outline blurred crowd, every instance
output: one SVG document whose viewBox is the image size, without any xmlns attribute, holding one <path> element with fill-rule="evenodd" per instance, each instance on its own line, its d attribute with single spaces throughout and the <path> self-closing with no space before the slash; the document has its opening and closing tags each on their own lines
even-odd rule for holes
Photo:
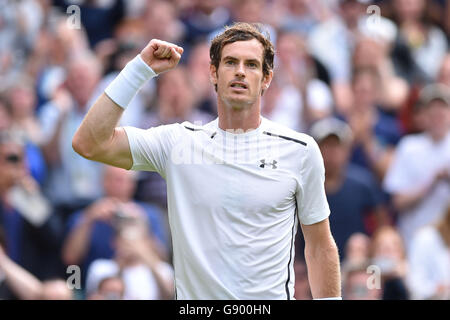
<svg viewBox="0 0 450 320">
<path fill-rule="evenodd" d="M 261 22 L 276 47 L 274 80 L 263 96 L 262 116 L 314 137 L 321 148 L 326 170 L 325 188 L 331 211 L 330 224 L 340 253 L 344 299 L 450 299 L 450 1 L 440 0 L 132 0 L 0 0 L 0 299 L 173 299 L 175 294 L 165 182 L 157 173 L 125 171 L 85 160 L 73 151 L 71 141 L 87 110 L 125 65 L 154 37 L 184 47 L 183 59 L 177 68 L 152 80 L 140 91 L 124 114 L 120 125 L 144 128 L 187 120 L 197 124 L 204 124 L 217 117 L 215 92 L 209 80 L 209 42 L 225 26 L 237 21 Z M 303 251 L 303 239 L 300 230 L 296 242 L 296 299 L 311 299 Z"/>
</svg>

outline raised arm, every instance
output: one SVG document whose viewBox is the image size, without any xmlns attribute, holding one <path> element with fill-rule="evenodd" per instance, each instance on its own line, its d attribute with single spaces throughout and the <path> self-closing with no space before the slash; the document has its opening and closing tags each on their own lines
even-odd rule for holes
<svg viewBox="0 0 450 320">
<path fill-rule="evenodd" d="M 341 298 L 341 290 L 340 269 L 338 251 L 330 230 L 329 222 L 328 218 L 320 222 L 310 225 L 301 224 L 302 229 L 305 241 L 305 257 L 307 265 L 309 281 L 312 295 L 314 299 L 333 298 Z"/>
<path fill-rule="evenodd" d="M 108 95 L 104 93 L 100 96 L 88 112 L 74 136 L 72 142 L 73 149 L 82 156 L 88 159 L 127 169 L 131 168 L 133 163 L 128 140 L 124 129 L 117 126 L 121 116 L 128 103 L 144 83 L 153 75 L 168 71 L 177 65 L 183 52 L 182 48 L 164 41 L 153 39 L 149 43 L 134 60 L 130 62 L 107 89 Z"/>
</svg>

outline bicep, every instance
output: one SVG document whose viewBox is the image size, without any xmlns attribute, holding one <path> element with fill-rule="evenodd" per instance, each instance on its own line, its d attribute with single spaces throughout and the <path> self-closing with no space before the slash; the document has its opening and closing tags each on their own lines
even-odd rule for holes
<svg viewBox="0 0 450 320">
<path fill-rule="evenodd" d="M 110 141 L 107 145 L 103 152 L 98 155 L 94 160 L 113 166 L 118 167 L 129 170 L 133 166 L 133 161 L 129 141 L 127 135 L 125 131 L 122 127 L 118 127 L 114 129 L 114 133 Z"/>
</svg>

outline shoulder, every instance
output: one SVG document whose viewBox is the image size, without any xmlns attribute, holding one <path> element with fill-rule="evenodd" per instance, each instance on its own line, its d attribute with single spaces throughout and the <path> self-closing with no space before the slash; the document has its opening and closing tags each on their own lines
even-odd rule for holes
<svg viewBox="0 0 450 320">
<path fill-rule="evenodd" d="M 280 143 L 282 140 L 291 142 L 297 144 L 299 148 L 305 151 L 307 150 L 316 144 L 315 140 L 307 134 L 296 131 L 281 124 L 272 121 L 267 119 L 263 119 L 266 123 L 264 127 L 263 134 L 264 134 L 280 139 Z"/>
<path fill-rule="evenodd" d="M 216 130 L 215 122 L 217 122 L 217 118 L 205 124 L 203 124 L 201 120 L 198 124 L 196 120 L 193 124 L 191 121 L 185 121 L 180 124 L 181 129 L 186 133 L 199 133 L 203 134 L 212 135 Z"/>
<path fill-rule="evenodd" d="M 403 137 L 400 141 L 398 147 L 398 151 L 404 153 L 417 152 L 423 152 L 423 146 L 427 144 L 428 144 L 428 140 L 425 134 L 419 133 L 421 134 L 410 134 Z"/>
<path fill-rule="evenodd" d="M 284 154 L 289 154 L 289 158 L 296 171 L 302 175 L 305 174 L 321 172 L 324 176 L 324 165 L 322 156 L 318 145 L 314 138 L 305 133 L 299 132 L 271 121 L 268 121 L 264 128 L 263 134 L 267 135 L 276 140 L 277 144 L 276 148 L 282 149 Z"/>
</svg>

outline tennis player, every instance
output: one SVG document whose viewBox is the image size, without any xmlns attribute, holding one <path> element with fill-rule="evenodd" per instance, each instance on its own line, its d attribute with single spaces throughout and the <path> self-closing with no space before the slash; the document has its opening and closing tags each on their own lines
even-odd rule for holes
<svg viewBox="0 0 450 320">
<path fill-rule="evenodd" d="M 73 138 L 73 147 L 76 152 L 88 159 L 127 169 L 156 171 L 167 180 L 169 222 L 172 235 L 176 293 L 176 299 L 294 299 L 294 239 L 300 223 L 305 239 L 305 255 L 313 299 L 341 299 L 339 257 L 330 229 L 328 217 L 330 213 L 324 189 L 324 165 L 318 146 L 310 136 L 288 129 L 261 116 L 261 97 L 270 84 L 273 74 L 274 47 L 258 24 L 236 23 L 214 38 L 210 50 L 210 79 L 217 92 L 218 118 L 208 124 L 200 125 L 187 122 L 154 127 L 147 130 L 131 127 L 116 127 L 124 110 L 143 84 L 151 78 L 176 67 L 183 52 L 182 47 L 160 40 L 153 39 L 135 59 L 131 60 L 90 109 Z"/>
</svg>

